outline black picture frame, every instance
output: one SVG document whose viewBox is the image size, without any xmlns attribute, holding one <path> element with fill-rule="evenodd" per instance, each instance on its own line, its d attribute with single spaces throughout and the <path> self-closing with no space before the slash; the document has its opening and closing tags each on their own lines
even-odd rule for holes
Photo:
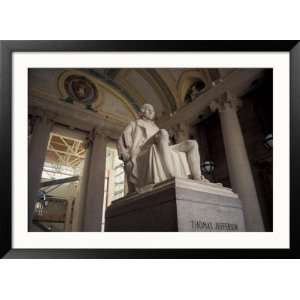
<svg viewBox="0 0 300 300">
<path fill-rule="evenodd" d="M 0 41 L 1 64 L 0 73 L 0 89 L 1 93 L 0 110 L 0 138 L 1 144 L 0 149 L 1 177 L 0 225 L 0 257 L 9 258 L 136 258 L 162 258 L 166 259 L 183 258 L 262 258 L 266 259 L 277 258 L 300 258 L 300 223 L 298 215 L 300 208 L 298 198 L 300 186 L 297 182 L 297 170 L 299 170 L 299 159 L 297 154 L 300 153 L 300 131 L 298 130 L 300 115 L 300 43 L 296 41 L 225 41 Z M 13 146 L 11 141 L 12 123 L 12 56 L 14 52 L 34 52 L 46 51 L 113 51 L 182 52 L 219 51 L 233 52 L 237 51 L 250 52 L 264 51 L 275 52 L 284 51 L 290 53 L 290 249 L 124 249 L 12 249 L 12 185 L 11 181 L 12 171 L 12 162 L 11 151 Z"/>
</svg>

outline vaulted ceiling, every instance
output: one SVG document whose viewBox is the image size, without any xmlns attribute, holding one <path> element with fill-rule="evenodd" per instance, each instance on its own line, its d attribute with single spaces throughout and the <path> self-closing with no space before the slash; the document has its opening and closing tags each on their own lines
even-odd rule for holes
<svg viewBox="0 0 300 300">
<path fill-rule="evenodd" d="M 136 117 L 140 107 L 144 103 L 151 103 L 154 107 L 156 111 L 158 119 L 170 116 L 176 111 L 186 105 L 185 98 L 188 90 L 194 82 L 200 79 L 204 82 L 205 86 L 203 92 L 213 89 L 215 85 L 221 78 L 221 81 L 237 69 L 186 69 L 182 68 L 162 69 L 129 68 L 125 69 L 29 69 L 29 106 L 31 103 L 31 98 L 38 98 L 40 102 L 44 99 L 58 103 L 67 102 L 80 108 L 85 109 L 104 118 L 118 122 L 123 126 Z M 89 81 L 96 88 L 96 97 L 91 107 L 75 101 L 68 101 L 68 94 L 65 82 L 69 77 L 74 75 L 79 76 Z M 235 94 L 242 95 L 248 91 L 253 81 L 257 79 L 257 74 L 235 86 Z"/>
</svg>

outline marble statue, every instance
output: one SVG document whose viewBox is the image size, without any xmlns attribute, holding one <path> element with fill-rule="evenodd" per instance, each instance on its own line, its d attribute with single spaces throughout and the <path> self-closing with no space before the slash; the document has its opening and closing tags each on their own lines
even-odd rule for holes
<svg viewBox="0 0 300 300">
<path fill-rule="evenodd" d="M 204 182 L 208 182 L 201 173 L 200 166 L 200 157 L 198 149 L 198 143 L 194 140 L 187 140 L 174 145 L 170 145 L 169 136 L 167 130 L 159 128 L 154 122 L 155 114 L 154 107 L 150 104 L 144 104 L 141 108 L 140 118 L 130 123 L 125 129 L 118 141 L 118 150 L 120 159 L 124 162 L 125 171 L 127 178 L 129 192 L 140 191 L 148 187 L 153 187 L 153 185 L 173 177 L 188 178 Z"/>
</svg>

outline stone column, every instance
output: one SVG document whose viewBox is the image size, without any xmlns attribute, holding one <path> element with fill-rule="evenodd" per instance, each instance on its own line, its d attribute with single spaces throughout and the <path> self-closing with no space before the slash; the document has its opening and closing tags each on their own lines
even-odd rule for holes
<svg viewBox="0 0 300 300">
<path fill-rule="evenodd" d="M 83 214 L 84 210 L 84 204 L 86 196 L 86 193 L 89 176 L 89 165 L 91 153 L 91 149 L 92 145 L 91 142 L 85 145 L 86 149 L 85 154 L 85 158 L 83 164 L 82 172 L 80 177 L 79 188 L 76 199 L 75 200 L 73 216 L 72 229 L 72 231 L 82 231 Z"/>
<path fill-rule="evenodd" d="M 52 127 L 54 123 L 46 114 L 44 116 L 36 118 L 33 128 L 28 155 L 28 228 L 30 229 L 32 222 L 33 215 L 39 189 L 40 189 L 40 184 L 42 172 L 46 154 L 49 137 Z"/>
<path fill-rule="evenodd" d="M 125 172 L 124 177 L 124 196 L 126 196 L 128 194 L 129 190 L 127 176 Z"/>
<path fill-rule="evenodd" d="M 239 196 L 243 204 L 244 214 L 245 216 L 246 230 L 255 232 L 258 231 L 264 231 L 264 226 L 261 214 L 261 211 L 257 195 L 254 181 L 246 149 L 244 140 L 237 113 L 237 109 L 241 103 L 238 99 L 231 96 L 231 95 L 227 95 L 223 99 L 215 100 L 210 106 L 213 111 L 218 110 L 220 118 L 224 144 L 230 179 L 233 189 Z"/>
<path fill-rule="evenodd" d="M 72 198 L 67 200 L 67 206 L 65 220 L 65 231 L 70 232 L 68 231 L 72 231 L 72 228 L 70 223 L 71 221 L 72 209 L 74 198 Z"/>
<path fill-rule="evenodd" d="M 32 116 L 28 121 L 28 151 L 30 148 L 30 144 L 32 135 L 33 129 L 34 118 Z"/>
<path fill-rule="evenodd" d="M 88 176 L 86 186 L 84 203 L 83 222 L 82 230 L 88 232 L 97 231 L 101 231 L 102 214 L 103 210 L 104 184 L 105 174 L 106 152 L 106 139 L 104 135 L 96 130 L 92 131 L 91 140 Z"/>
<path fill-rule="evenodd" d="M 106 206 L 108 206 L 112 203 L 113 199 L 114 188 L 115 180 L 115 172 L 113 168 L 110 171 L 109 169 L 108 178 L 108 182 L 107 197 L 107 201 Z"/>
</svg>

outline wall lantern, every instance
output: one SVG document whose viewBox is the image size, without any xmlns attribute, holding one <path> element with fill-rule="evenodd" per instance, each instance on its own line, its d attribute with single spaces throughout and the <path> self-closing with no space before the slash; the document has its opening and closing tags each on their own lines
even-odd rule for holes
<svg viewBox="0 0 300 300">
<path fill-rule="evenodd" d="M 270 132 L 270 134 L 267 134 L 264 139 L 264 144 L 266 148 L 271 149 L 273 148 L 273 136 Z"/>
<path fill-rule="evenodd" d="M 213 161 L 206 161 L 202 163 L 201 166 L 201 171 L 206 174 L 212 174 L 215 168 L 215 165 Z"/>
<path fill-rule="evenodd" d="M 39 191 L 38 194 L 37 201 L 35 205 L 35 212 L 40 216 L 42 216 L 44 212 L 44 210 L 48 205 L 49 203 L 45 192 L 43 191 Z"/>
<path fill-rule="evenodd" d="M 44 215 L 43 214 L 44 207 L 43 206 L 41 202 L 37 201 L 35 205 L 35 213 L 40 216 Z"/>
</svg>

